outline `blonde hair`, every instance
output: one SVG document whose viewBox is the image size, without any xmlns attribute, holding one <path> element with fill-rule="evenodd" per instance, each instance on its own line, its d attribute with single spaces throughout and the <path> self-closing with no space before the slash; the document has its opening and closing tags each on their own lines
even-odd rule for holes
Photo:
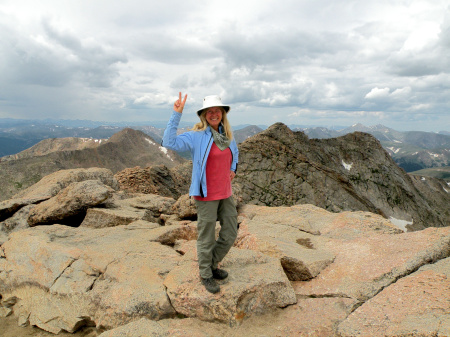
<svg viewBox="0 0 450 337">
<path fill-rule="evenodd" d="M 233 139 L 233 135 L 231 127 L 229 122 L 227 118 L 227 114 L 223 108 L 219 107 L 221 109 L 222 113 L 222 120 L 221 122 L 223 126 L 224 132 L 226 137 L 231 140 Z M 206 129 L 209 125 L 206 119 L 206 113 L 208 109 L 204 109 L 201 113 L 199 117 L 200 118 L 200 122 L 199 122 L 193 126 L 192 131 L 202 131 Z"/>
</svg>

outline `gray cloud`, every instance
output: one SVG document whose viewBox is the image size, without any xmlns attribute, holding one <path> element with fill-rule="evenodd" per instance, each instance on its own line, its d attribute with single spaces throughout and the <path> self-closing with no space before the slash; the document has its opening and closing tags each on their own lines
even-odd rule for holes
<svg viewBox="0 0 450 337">
<path fill-rule="evenodd" d="M 425 129 L 450 128 L 448 113 L 450 84 L 450 19 L 447 0 L 358 1 L 353 0 L 301 2 L 288 0 L 281 3 L 270 0 L 228 1 L 169 1 L 159 2 L 132 0 L 125 5 L 118 1 L 83 1 L 67 4 L 54 0 L 43 0 L 38 8 L 29 0 L 5 0 L 0 5 L 0 71 L 0 116 L 87 118 L 99 120 L 163 120 L 179 90 L 189 93 L 185 119 L 194 118 L 203 96 L 214 93 L 220 94 L 240 114 L 236 123 L 271 123 L 277 121 L 293 123 L 352 124 L 356 122 Z"/>
</svg>

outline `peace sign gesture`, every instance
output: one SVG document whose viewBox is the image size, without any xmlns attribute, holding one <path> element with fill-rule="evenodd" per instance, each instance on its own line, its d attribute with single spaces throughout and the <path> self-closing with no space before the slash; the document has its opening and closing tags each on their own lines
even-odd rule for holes
<svg viewBox="0 0 450 337">
<path fill-rule="evenodd" d="M 176 111 L 180 113 L 182 113 L 187 98 L 187 94 L 185 95 L 183 101 L 182 98 L 182 94 L 183 93 L 179 92 L 179 99 L 174 102 L 174 111 Z"/>
</svg>

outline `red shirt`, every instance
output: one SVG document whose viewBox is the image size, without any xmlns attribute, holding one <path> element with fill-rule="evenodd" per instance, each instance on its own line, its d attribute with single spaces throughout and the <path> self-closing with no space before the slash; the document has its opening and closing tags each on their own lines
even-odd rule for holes
<svg viewBox="0 0 450 337">
<path fill-rule="evenodd" d="M 229 147 L 223 151 L 220 150 L 215 143 L 213 143 L 206 164 L 206 176 L 207 196 L 203 198 L 199 196 L 194 196 L 194 200 L 204 201 L 208 201 L 226 199 L 232 195 L 230 172 L 232 161 L 232 154 Z"/>
</svg>

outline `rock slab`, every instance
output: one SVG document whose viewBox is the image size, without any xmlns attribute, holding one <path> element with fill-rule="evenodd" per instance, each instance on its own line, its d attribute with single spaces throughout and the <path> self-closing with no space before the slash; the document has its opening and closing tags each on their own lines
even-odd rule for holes
<svg viewBox="0 0 450 337">
<path fill-rule="evenodd" d="M 298 302 L 293 289 L 282 268 L 279 260 L 257 252 L 232 248 L 220 266 L 229 272 L 228 279 L 219 282 L 222 290 L 216 294 L 211 294 L 201 285 L 196 258 L 196 254 L 194 250 L 185 255 L 184 263 L 172 270 L 168 275 L 164 283 L 167 288 L 168 295 L 176 311 L 188 317 L 196 317 L 204 321 L 214 321 L 225 322 L 234 326 L 244 319 L 253 315 L 266 313 L 276 308 L 281 308 Z"/>
</svg>

